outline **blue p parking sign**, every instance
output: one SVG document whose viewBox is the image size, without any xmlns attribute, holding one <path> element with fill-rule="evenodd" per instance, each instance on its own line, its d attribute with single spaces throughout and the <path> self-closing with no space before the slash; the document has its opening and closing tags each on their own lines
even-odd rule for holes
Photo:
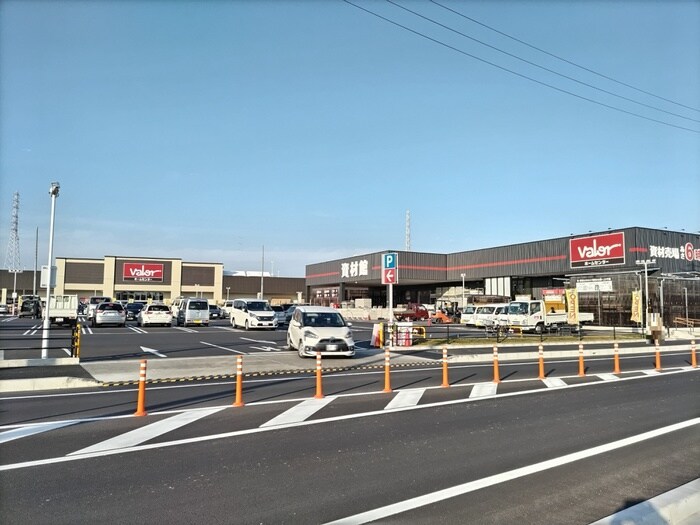
<svg viewBox="0 0 700 525">
<path fill-rule="evenodd" d="M 394 252 L 392 253 L 387 253 L 382 255 L 382 284 L 396 284 L 398 281 L 398 254 Z"/>
<path fill-rule="evenodd" d="M 397 265 L 398 254 L 396 252 L 383 254 L 383 263 L 382 265 L 383 269 L 396 269 Z"/>
</svg>

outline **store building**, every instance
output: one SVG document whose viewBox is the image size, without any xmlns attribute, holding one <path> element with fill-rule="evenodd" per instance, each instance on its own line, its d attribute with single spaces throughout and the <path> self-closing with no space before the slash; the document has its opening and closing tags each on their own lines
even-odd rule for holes
<svg viewBox="0 0 700 525">
<path fill-rule="evenodd" d="M 398 256 L 398 282 L 393 287 L 393 304 L 421 303 L 441 305 L 469 303 L 490 296 L 516 297 L 522 294 L 539 300 L 544 294 L 563 293 L 564 288 L 574 287 L 578 290 L 581 311 L 594 312 L 601 324 L 624 326 L 631 323 L 632 292 L 649 287 L 649 311 L 662 314 L 667 327 L 679 317 L 700 319 L 700 234 L 634 227 L 512 245 L 444 254 L 390 250 L 308 265 L 306 269 L 306 294 L 310 302 L 317 304 L 353 305 L 359 299 L 360 305 L 387 306 L 387 286 L 381 284 L 382 254 L 395 251 Z"/>
</svg>

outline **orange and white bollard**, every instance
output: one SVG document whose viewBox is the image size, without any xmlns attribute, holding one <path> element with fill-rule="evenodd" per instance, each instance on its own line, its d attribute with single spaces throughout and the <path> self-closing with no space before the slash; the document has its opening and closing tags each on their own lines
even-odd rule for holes
<svg viewBox="0 0 700 525">
<path fill-rule="evenodd" d="M 616 374 L 620 374 L 620 369 L 619 350 L 619 346 L 617 342 L 615 342 L 614 345 L 614 369 L 613 373 Z"/>
<path fill-rule="evenodd" d="M 322 386 L 322 366 L 321 353 L 316 351 L 316 393 L 314 398 L 319 399 L 324 398 Z"/>
<path fill-rule="evenodd" d="M 696 344 L 694 339 L 692 340 L 691 341 L 691 365 L 693 368 L 697 368 L 696 348 Z"/>
<path fill-rule="evenodd" d="M 392 392 L 390 376 L 390 352 L 388 346 L 385 350 L 385 385 L 383 391 L 387 393 Z"/>
<path fill-rule="evenodd" d="M 448 368 L 447 353 L 447 349 L 443 347 L 442 368 L 443 373 L 442 378 L 442 383 L 441 387 L 446 388 L 450 387 L 448 379 Z"/>
<path fill-rule="evenodd" d="M 545 379 L 544 368 L 544 359 L 543 346 L 541 343 L 538 348 L 539 358 L 539 373 L 538 378 L 542 380 Z"/>
<path fill-rule="evenodd" d="M 498 362 L 498 349 L 496 345 L 494 345 L 493 348 L 493 375 L 494 373 L 493 382 L 496 383 L 500 383 L 499 367 Z"/>
<path fill-rule="evenodd" d="M 585 376 L 585 369 L 584 360 L 583 345 L 581 342 L 578 346 L 579 352 L 579 370 L 578 375 L 581 376 Z"/>
<path fill-rule="evenodd" d="M 659 342 L 657 338 L 655 341 L 655 370 L 661 370 L 661 360 Z"/>
<path fill-rule="evenodd" d="M 146 416 L 147 414 L 145 407 L 145 396 L 146 380 L 147 364 L 147 360 L 141 360 L 140 363 L 139 379 L 139 383 L 137 403 L 137 411 L 132 415 L 137 416 Z"/>
<path fill-rule="evenodd" d="M 239 355 L 236 361 L 236 390 L 235 401 L 232 406 L 236 407 L 240 407 L 245 406 L 242 397 L 242 390 L 243 368 L 243 357 Z"/>
</svg>

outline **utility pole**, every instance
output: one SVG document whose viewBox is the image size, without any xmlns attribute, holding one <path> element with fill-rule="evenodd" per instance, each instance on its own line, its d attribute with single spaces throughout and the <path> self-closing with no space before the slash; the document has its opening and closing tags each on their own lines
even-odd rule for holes
<svg viewBox="0 0 700 525">
<path fill-rule="evenodd" d="M 13 314 L 17 313 L 15 310 L 19 305 L 17 301 L 17 273 L 21 273 L 19 236 L 18 233 L 19 209 L 19 192 L 14 192 L 13 199 L 11 220 L 10 233 L 10 238 L 9 238 L 5 264 L 8 272 L 14 274 L 13 289 L 12 300 L 13 298 Z"/>
</svg>

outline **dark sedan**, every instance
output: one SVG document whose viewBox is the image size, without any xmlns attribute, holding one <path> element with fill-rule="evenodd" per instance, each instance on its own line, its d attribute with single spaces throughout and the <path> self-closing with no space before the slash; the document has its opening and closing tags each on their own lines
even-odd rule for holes
<svg viewBox="0 0 700 525">
<path fill-rule="evenodd" d="M 126 313 L 126 320 L 136 320 L 138 314 L 143 308 L 145 304 L 138 302 L 134 302 L 130 303 L 127 303 L 125 307 Z"/>
</svg>

